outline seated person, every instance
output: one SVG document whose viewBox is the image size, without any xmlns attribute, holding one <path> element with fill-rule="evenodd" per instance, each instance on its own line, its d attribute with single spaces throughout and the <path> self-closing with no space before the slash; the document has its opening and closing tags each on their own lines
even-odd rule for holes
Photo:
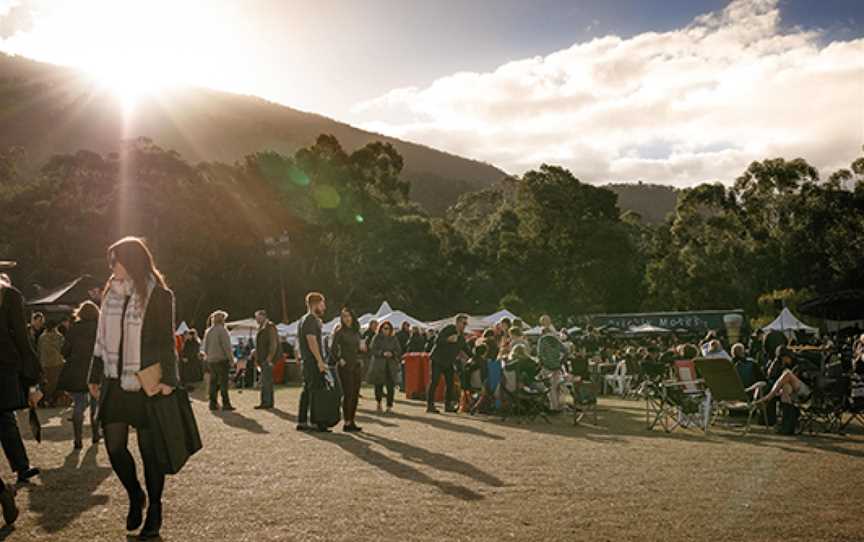
<svg viewBox="0 0 864 542">
<path fill-rule="evenodd" d="M 518 376 L 529 376 L 531 381 L 534 379 L 539 371 L 539 366 L 537 362 L 530 354 L 530 347 L 528 342 L 524 337 L 521 328 L 513 326 L 510 331 L 510 348 L 505 362 L 504 371 L 515 371 Z M 520 378 L 522 382 L 528 381 Z"/>
<path fill-rule="evenodd" d="M 472 357 L 464 364 L 461 374 L 461 384 L 463 390 L 475 390 L 479 388 L 471 385 L 472 377 L 476 372 L 480 372 L 480 382 L 484 382 L 486 374 L 487 352 L 487 348 L 485 344 L 478 342 L 473 351 Z"/>
<path fill-rule="evenodd" d="M 736 343 L 732 348 L 732 352 L 733 364 L 740 377 L 744 387 L 748 388 L 758 382 L 766 380 L 763 371 L 755 361 L 751 358 L 746 356 L 746 349 L 744 345 L 740 343 Z"/>
<path fill-rule="evenodd" d="M 770 392 L 759 400 L 765 403 L 778 396 L 783 404 L 792 404 L 804 402 L 810 397 L 811 391 L 808 385 L 800 379 L 797 374 L 797 364 L 791 351 L 785 346 L 777 346 L 777 356 L 769 368 L 769 378 L 774 381 Z"/>
</svg>

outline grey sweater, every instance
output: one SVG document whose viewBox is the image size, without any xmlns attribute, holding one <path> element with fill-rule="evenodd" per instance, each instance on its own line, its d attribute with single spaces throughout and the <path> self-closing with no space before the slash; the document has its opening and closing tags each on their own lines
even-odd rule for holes
<svg viewBox="0 0 864 542">
<path fill-rule="evenodd" d="M 230 337 L 228 332 L 224 325 L 214 325 L 205 332 L 203 343 L 203 347 L 207 362 L 214 363 L 226 361 L 233 362 L 233 350 L 231 346 Z"/>
</svg>

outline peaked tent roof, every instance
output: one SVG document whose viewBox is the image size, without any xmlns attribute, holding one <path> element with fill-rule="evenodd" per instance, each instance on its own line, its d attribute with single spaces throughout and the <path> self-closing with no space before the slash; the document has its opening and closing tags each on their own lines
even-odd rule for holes
<svg viewBox="0 0 864 542">
<path fill-rule="evenodd" d="M 380 320 L 389 322 L 397 331 L 406 321 L 412 327 L 419 327 L 425 329 L 430 327 L 430 325 L 415 318 L 401 311 L 392 311 L 392 312 L 381 317 Z"/>
<path fill-rule="evenodd" d="M 802 322 L 796 317 L 792 313 L 788 308 L 784 307 L 779 316 L 770 324 L 762 328 L 765 331 L 787 331 L 802 330 L 812 332 L 818 332 L 817 328 L 808 325 Z"/>
<path fill-rule="evenodd" d="M 184 320 L 177 328 L 175 332 L 175 335 L 184 335 L 186 332 L 190 330 L 189 326 L 188 325 Z"/>
<path fill-rule="evenodd" d="M 377 317 L 381 317 L 385 315 L 389 314 L 393 312 L 393 310 L 389 303 L 385 299 L 382 303 L 377 311 L 374 316 Z"/>
</svg>

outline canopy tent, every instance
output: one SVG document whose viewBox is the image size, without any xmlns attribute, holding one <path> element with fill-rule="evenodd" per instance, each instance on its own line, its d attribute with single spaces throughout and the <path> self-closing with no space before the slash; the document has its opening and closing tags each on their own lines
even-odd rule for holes
<svg viewBox="0 0 864 542">
<path fill-rule="evenodd" d="M 230 337 L 233 344 L 237 344 L 241 338 L 244 339 L 254 339 L 259 327 L 257 321 L 253 318 L 246 319 L 229 322 L 225 324 L 229 332 Z"/>
<path fill-rule="evenodd" d="M 649 335 L 666 334 L 671 333 L 671 330 L 659 326 L 655 326 L 649 323 L 645 323 L 645 324 L 633 326 L 630 327 L 628 333 L 635 335 Z"/>
<path fill-rule="evenodd" d="M 504 309 L 484 317 L 481 319 L 485 320 L 490 327 L 495 325 L 501 321 L 502 319 L 507 318 L 511 321 L 511 323 L 515 320 L 522 320 L 520 318 L 508 310 Z"/>
<path fill-rule="evenodd" d="M 466 332 L 476 332 L 485 330 L 491 326 L 484 317 L 470 316 L 469 315 L 466 327 Z M 455 323 L 455 314 L 454 316 L 440 320 L 427 322 L 425 327 L 426 327 L 436 330 L 441 330 L 444 326 Z"/>
<path fill-rule="evenodd" d="M 183 335 L 190 330 L 190 329 L 186 322 L 184 320 L 177 328 L 175 331 L 175 335 Z"/>
<path fill-rule="evenodd" d="M 43 294 L 37 298 L 28 301 L 27 305 L 30 309 L 41 311 L 47 313 L 69 313 L 82 302 L 90 299 L 89 294 L 89 290 L 93 288 L 99 288 L 100 286 L 90 275 L 84 275 L 53 290 Z"/>
<path fill-rule="evenodd" d="M 798 306 L 799 312 L 806 315 L 834 321 L 855 321 L 864 319 L 864 290 L 845 290 L 823 295 L 806 301 Z"/>
<path fill-rule="evenodd" d="M 406 321 L 411 327 L 419 327 L 423 329 L 426 329 L 430 327 L 427 323 L 421 321 L 401 311 L 396 310 L 379 318 L 379 321 L 389 321 L 397 332 Z"/>
<path fill-rule="evenodd" d="M 297 332 L 299 321 L 290 324 L 286 324 L 282 323 L 276 325 L 277 331 L 280 337 L 284 339 L 297 335 Z"/>
<path fill-rule="evenodd" d="M 379 318 L 384 316 L 393 312 L 393 310 L 389 303 L 385 299 L 382 303 L 377 311 L 374 316 L 375 318 Z"/>
<path fill-rule="evenodd" d="M 764 332 L 778 331 L 788 335 L 795 331 L 805 331 L 811 333 L 818 333 L 818 329 L 802 322 L 796 317 L 792 313 L 788 308 L 784 307 L 779 316 L 770 324 L 762 328 Z"/>
</svg>

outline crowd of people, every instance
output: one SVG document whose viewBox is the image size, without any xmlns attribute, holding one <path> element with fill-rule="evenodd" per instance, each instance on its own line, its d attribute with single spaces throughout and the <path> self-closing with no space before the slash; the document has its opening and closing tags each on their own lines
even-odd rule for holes
<svg viewBox="0 0 864 542">
<path fill-rule="evenodd" d="M 202 339 L 194 329 L 187 331 L 179 345 L 175 340 L 174 298 L 144 241 L 126 237 L 108 248 L 110 276 L 98 301 L 83 301 L 70 317 L 53 322 L 37 311 L 26 323 L 23 297 L 5 274 L 0 274 L 0 441 L 20 484 L 40 474 L 31 465 L 13 412 L 24 408 L 72 406 L 73 450 L 83 449 L 85 412 L 89 409 L 92 444 L 104 439 L 112 469 L 128 494 L 127 530 L 141 529 L 140 539 L 158 538 L 163 518 L 162 496 L 166 474 L 156 458 L 155 435 L 139 373 L 156 366 L 160 374 L 155 393 L 169 395 L 178 387 L 190 388 L 209 374 L 207 391 L 210 410 L 234 411 L 229 386 L 260 388 L 259 410 L 275 408 L 274 367 L 288 349 L 298 358 L 303 382 L 298 408 L 297 431 L 330 432 L 340 420 L 331 411 L 340 412 L 343 432 L 361 432 L 356 416 L 363 381 L 372 386 L 379 415 L 393 414 L 396 390 L 404 379 L 404 354 L 428 353 L 431 373 L 425 395 L 428 414 L 441 414 L 436 405 L 436 390 L 443 380 L 445 412 L 484 413 L 507 407 L 515 389 L 533 388 L 545 415 L 554 416 L 574 407 L 566 398 L 575 396 L 575 383 L 603 381 L 607 376 L 628 375 L 629 385 L 650 374 L 670 375 L 674 362 L 702 357 L 724 357 L 733 363 L 745 387 L 764 380 L 770 386 L 762 399 L 775 416 L 779 402 L 783 420 L 793 417 L 792 409 L 813 391 L 799 365 L 798 348 L 809 339 L 757 332 L 732 344 L 721 330 L 694 341 L 670 334 L 640 337 L 610 335 L 588 327 L 582 332 L 559 331 L 548 314 L 540 318 L 539 332 L 529 338 L 525 322 L 504 318 L 488 329 L 468 333 L 469 316 L 461 314 L 438 331 L 374 320 L 363 330 L 352 308 L 342 306 L 335 331 L 325 338 L 322 320 L 327 309 L 325 296 L 315 291 L 307 294 L 296 345 L 285 345 L 264 309 L 254 313 L 258 328 L 255 339 L 233 344 L 226 323 L 229 314 L 221 309 L 211 313 Z M 864 336 L 824 338 L 810 348 L 847 355 L 860 399 L 864 403 Z M 0 481 L 0 501 L 7 524 L 17 518 L 13 487 Z M 144 486 L 140 483 L 128 444 L 129 429 L 134 427 L 144 470 Z M 338 401 L 338 408 L 330 409 L 325 401 Z M 612 390 L 626 394 L 624 384 Z"/>
</svg>

